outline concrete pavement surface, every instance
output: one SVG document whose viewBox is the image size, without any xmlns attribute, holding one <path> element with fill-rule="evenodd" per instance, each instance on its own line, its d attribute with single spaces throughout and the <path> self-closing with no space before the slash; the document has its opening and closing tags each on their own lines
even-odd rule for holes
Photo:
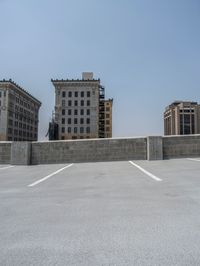
<svg viewBox="0 0 200 266">
<path fill-rule="evenodd" d="M 19 166 L 0 165 L 0 266 L 19 265 L 102 265 L 200 265 L 200 159 L 191 160 L 187 159 L 158 161 L 147 161 L 90 163 L 67 165 L 53 165 Z"/>
</svg>

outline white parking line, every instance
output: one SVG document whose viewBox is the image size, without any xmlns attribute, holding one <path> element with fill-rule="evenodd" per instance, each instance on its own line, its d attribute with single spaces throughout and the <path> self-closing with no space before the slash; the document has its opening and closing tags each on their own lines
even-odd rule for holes
<svg viewBox="0 0 200 266">
<path fill-rule="evenodd" d="M 71 167 L 73 164 L 69 164 L 71 165 L 68 165 L 58 170 L 43 178 L 27 186 L 30 187 L 31 187 L 35 186 L 40 183 L 46 180 L 62 171 L 67 168 Z"/>
<path fill-rule="evenodd" d="M 134 163 L 131 161 L 128 162 L 134 166 L 147 175 L 156 181 L 161 181 L 163 180 L 159 178 L 147 171 L 146 170 L 135 163 Z"/>
<path fill-rule="evenodd" d="M 1 167 L 0 170 L 2 170 L 12 168 L 15 166 L 7 166 L 5 167 Z"/>
<path fill-rule="evenodd" d="M 197 159 L 187 158 L 187 160 L 196 161 L 200 162 L 200 159 Z"/>
</svg>

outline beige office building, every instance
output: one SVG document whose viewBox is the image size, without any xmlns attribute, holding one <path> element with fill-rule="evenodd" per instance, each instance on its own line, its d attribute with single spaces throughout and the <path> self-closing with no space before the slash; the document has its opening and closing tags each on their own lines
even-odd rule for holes
<svg viewBox="0 0 200 266">
<path fill-rule="evenodd" d="M 164 134 L 167 135 L 177 135 L 196 134 L 200 134 L 200 105 L 196 102 L 176 101 L 166 107 L 166 109 L 164 113 Z"/>
<path fill-rule="evenodd" d="M 51 80 L 55 88 L 55 121 L 58 126 L 58 139 L 62 140 L 67 139 L 74 139 L 97 138 L 104 138 L 106 135 L 105 128 L 106 130 L 105 113 L 105 89 L 101 84 L 100 79 L 93 79 L 93 72 L 83 72 L 82 75 L 82 79 L 69 79 L 63 80 L 53 79 Z M 112 136 L 112 119 L 111 123 L 109 131 L 109 136 Z M 111 118 L 112 118 L 112 104 L 110 106 Z"/>
<path fill-rule="evenodd" d="M 30 94 L 10 79 L 11 80 L 1 80 L 0 83 L 0 141 L 36 141 L 38 138 L 38 121 L 39 109 L 41 105 L 41 102 L 35 98 Z"/>
</svg>

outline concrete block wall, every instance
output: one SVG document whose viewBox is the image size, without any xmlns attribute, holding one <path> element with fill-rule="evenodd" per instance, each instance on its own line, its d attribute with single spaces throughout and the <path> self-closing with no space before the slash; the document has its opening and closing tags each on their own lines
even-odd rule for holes
<svg viewBox="0 0 200 266">
<path fill-rule="evenodd" d="M 11 142 L 0 142 L 0 164 L 10 164 L 11 158 Z"/>
<path fill-rule="evenodd" d="M 112 161 L 121 160 L 158 160 L 176 158 L 200 157 L 200 135 L 187 135 L 183 136 L 167 136 L 163 137 L 155 136 L 139 138 L 104 139 L 72 140 L 44 142 L 34 142 L 30 143 L 26 142 L 0 142 L 0 164 L 20 164 L 24 165 L 33 164 L 67 163 L 84 162 Z"/>
<path fill-rule="evenodd" d="M 182 136 L 167 136 L 163 137 L 163 158 L 166 159 L 180 158 L 195 157 L 200 157 L 200 135 L 184 135 Z"/>
<path fill-rule="evenodd" d="M 78 140 L 74 141 L 70 140 L 64 141 L 42 142 L 32 142 L 32 164 L 64 163 L 79 162 L 91 162 L 104 161 L 127 160 L 146 160 L 147 156 L 146 151 L 146 138 L 128 138 L 124 139 L 110 139 Z"/>
</svg>

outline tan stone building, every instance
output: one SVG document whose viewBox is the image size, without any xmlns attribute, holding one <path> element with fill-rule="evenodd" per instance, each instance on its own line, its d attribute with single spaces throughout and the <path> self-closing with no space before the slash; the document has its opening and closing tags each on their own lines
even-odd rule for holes
<svg viewBox="0 0 200 266">
<path fill-rule="evenodd" d="M 176 135 L 195 134 L 200 134 L 200 106 L 197 102 L 175 101 L 167 107 L 164 113 L 164 134 L 167 135 Z"/>
<path fill-rule="evenodd" d="M 105 138 L 112 138 L 112 109 L 113 99 L 107 99 L 109 100 L 105 100 Z"/>
<path fill-rule="evenodd" d="M 10 79 L 11 80 L 1 80 L 0 83 L 0 141 L 36 141 L 38 137 L 38 121 L 39 109 L 41 105 L 41 102 L 35 98 L 30 94 Z"/>
<path fill-rule="evenodd" d="M 82 79 L 51 80 L 55 88 L 55 121 L 58 126 L 58 139 L 74 139 L 97 138 L 103 138 L 106 136 L 105 103 L 105 91 L 104 87 L 100 84 L 100 79 L 93 79 L 93 72 L 83 72 L 82 75 Z M 112 136 L 112 104 L 110 104 L 110 114 L 111 119 L 110 121 L 111 125 L 108 132 L 109 136 Z"/>
</svg>

